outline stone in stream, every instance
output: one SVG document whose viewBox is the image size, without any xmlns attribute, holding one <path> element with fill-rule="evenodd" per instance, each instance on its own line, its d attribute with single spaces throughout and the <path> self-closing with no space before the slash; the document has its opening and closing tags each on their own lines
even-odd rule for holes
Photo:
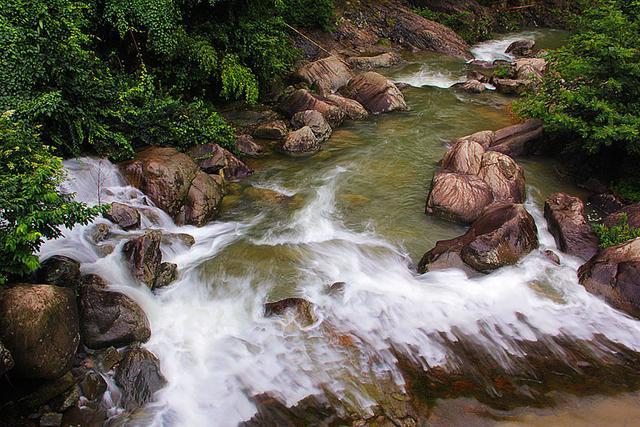
<svg viewBox="0 0 640 427">
<path fill-rule="evenodd" d="M 458 88 L 466 92 L 471 93 L 480 93 L 485 92 L 486 88 L 485 84 L 478 80 L 470 79 L 463 83 L 457 83 L 452 87 Z"/>
<path fill-rule="evenodd" d="M 183 215 L 186 223 L 202 226 L 212 220 L 217 214 L 224 195 L 224 178 L 219 175 L 209 175 L 203 172 L 199 172 L 192 182 L 184 204 Z"/>
<path fill-rule="evenodd" d="M 587 261 L 598 252 L 599 246 L 598 238 L 593 231 L 591 227 L 587 222 L 584 215 L 584 203 L 579 198 L 563 193 L 554 193 L 546 200 L 544 208 L 544 215 L 547 220 L 550 233 L 552 234 L 560 250 L 571 255 L 579 257 Z"/>
<path fill-rule="evenodd" d="M 82 391 L 82 395 L 86 398 L 91 401 L 102 398 L 103 394 L 107 391 L 107 385 L 103 377 L 97 372 L 93 370 L 88 370 L 80 382 L 80 386 Z"/>
<path fill-rule="evenodd" d="M 510 157 L 501 153 L 493 151 L 483 153 L 480 169 L 477 175 L 484 180 L 492 190 L 494 201 L 498 202 L 523 203 L 525 199 L 525 183 L 524 170 Z"/>
<path fill-rule="evenodd" d="M 35 282 L 76 289 L 78 288 L 80 277 L 80 263 L 69 257 L 58 255 L 54 255 L 44 260 L 35 274 Z"/>
<path fill-rule="evenodd" d="M 162 388 L 166 384 L 166 380 L 161 372 L 159 359 L 147 349 L 135 346 L 126 352 L 117 369 L 115 378 L 122 391 L 122 405 L 127 411 L 132 411 L 141 407 L 152 399 L 154 394 Z"/>
<path fill-rule="evenodd" d="M 391 67 L 397 64 L 401 61 L 400 55 L 394 52 L 387 52 L 374 56 L 366 56 L 350 57 L 348 60 L 349 65 L 355 69 L 364 70 L 368 70 L 376 68 L 386 68 Z"/>
<path fill-rule="evenodd" d="M 18 285 L 0 290 L 0 340 L 12 355 L 15 365 L 12 371 L 18 376 L 26 378 L 53 379 L 62 375 L 70 369 L 80 340 L 78 313 L 73 289 L 49 285 Z"/>
<path fill-rule="evenodd" d="M 316 322 L 317 320 L 314 311 L 314 304 L 302 298 L 288 298 L 274 302 L 265 303 L 265 317 L 278 316 L 286 316 L 287 314 L 291 314 L 295 320 L 303 326 L 307 326 Z"/>
<path fill-rule="evenodd" d="M 324 101 L 339 108 L 349 119 L 354 120 L 361 120 L 366 119 L 369 115 L 368 111 L 358 102 L 354 100 L 347 98 L 341 96 L 336 94 L 329 94 L 322 98 Z"/>
<path fill-rule="evenodd" d="M 315 85 L 319 89 L 321 93 L 331 93 L 336 91 L 348 83 L 353 75 L 352 71 L 347 64 L 336 56 L 330 56 L 325 58 L 312 62 L 300 68 L 296 73 L 298 77 L 304 80 L 311 85 Z"/>
<path fill-rule="evenodd" d="M 384 113 L 398 110 L 403 111 L 408 109 L 404 96 L 398 89 L 393 82 L 380 74 L 370 71 L 359 75 L 350 80 L 348 84 L 340 92 L 348 98 L 354 99 L 364 106 L 372 114 Z"/>
<path fill-rule="evenodd" d="M 281 140 L 285 138 L 289 131 L 288 126 L 286 122 L 282 120 L 278 120 L 259 125 L 253 133 L 253 138 L 272 140 Z"/>
<path fill-rule="evenodd" d="M 535 40 L 529 39 L 523 39 L 521 40 L 517 40 L 513 42 L 509 45 L 505 51 L 505 53 L 511 54 L 517 57 L 526 57 L 531 56 L 534 52 Z"/>
<path fill-rule="evenodd" d="M 311 129 L 315 136 L 318 143 L 321 144 L 331 137 L 332 129 L 320 112 L 313 110 L 306 110 L 294 114 L 292 118 L 292 125 L 297 129 L 307 126 Z"/>
<path fill-rule="evenodd" d="M 286 97 L 280 102 L 279 107 L 287 116 L 291 117 L 297 112 L 309 110 L 315 110 L 321 113 L 325 118 L 332 128 L 338 127 L 343 121 L 345 117 L 345 113 L 338 107 L 327 102 L 316 96 L 306 89 L 298 89 Z"/>
<path fill-rule="evenodd" d="M 431 188 L 428 196 L 425 210 L 427 214 L 432 214 L 453 222 L 472 223 L 480 216 L 485 208 L 494 202 L 492 190 L 487 183 L 476 175 L 463 174 L 440 171 L 435 174 L 431 184 Z"/>
<path fill-rule="evenodd" d="M 155 279 L 153 289 L 165 287 L 169 285 L 176 280 L 177 276 L 177 265 L 174 263 L 163 262 L 160 265 Z"/>
<path fill-rule="evenodd" d="M 256 143 L 251 135 L 244 134 L 238 136 L 234 145 L 236 150 L 240 153 L 247 156 L 259 156 L 264 154 L 264 150 L 260 145 Z"/>
<path fill-rule="evenodd" d="M 160 250 L 161 232 L 157 230 L 151 230 L 146 232 L 141 236 L 128 240 L 123 247 L 123 253 L 131 269 L 133 276 L 152 289 L 162 258 L 162 254 Z"/>
<path fill-rule="evenodd" d="M 640 317 L 640 237 L 618 245 L 601 250 L 578 270 L 579 281 L 589 292 L 604 298 L 608 304 L 633 316 Z"/>
<path fill-rule="evenodd" d="M 281 150 L 287 154 L 298 155 L 305 155 L 314 153 L 320 150 L 320 145 L 315 135 L 309 126 L 305 126 L 295 131 L 291 131 L 281 146 Z"/>
<path fill-rule="evenodd" d="M 130 206 L 118 202 L 114 202 L 103 215 L 107 219 L 124 229 L 127 230 L 139 227 L 141 218 L 138 210 Z"/>
<path fill-rule="evenodd" d="M 129 297 L 121 293 L 108 290 L 108 285 L 103 279 L 96 275 L 88 275 L 83 277 L 80 292 L 80 324 L 83 342 L 88 347 L 94 349 L 106 348 L 111 346 L 118 347 L 137 342 L 146 342 L 150 336 L 150 326 L 146 315 L 140 306 Z"/>
<path fill-rule="evenodd" d="M 500 203 L 490 207 L 475 221 L 464 235 L 454 239 L 437 242 L 436 247 L 425 254 L 419 264 L 418 271 L 422 273 L 433 270 L 456 267 L 469 267 L 480 272 L 487 273 L 507 265 L 513 265 L 530 252 L 538 247 L 538 237 L 534 219 L 521 204 Z"/>
</svg>

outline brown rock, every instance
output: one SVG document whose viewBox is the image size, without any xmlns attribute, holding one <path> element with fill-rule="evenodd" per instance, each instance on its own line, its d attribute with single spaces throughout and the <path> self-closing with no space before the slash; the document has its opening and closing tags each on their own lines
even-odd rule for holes
<svg viewBox="0 0 640 427">
<path fill-rule="evenodd" d="M 213 143 L 207 144 L 197 145 L 190 148 L 187 153 L 194 161 L 202 171 L 208 174 L 219 174 L 222 169 L 226 166 L 226 159 L 225 150 L 217 144 Z"/>
<path fill-rule="evenodd" d="M 552 234 L 560 250 L 569 254 L 588 260 L 595 255 L 598 250 L 598 239 L 587 222 L 584 215 L 584 204 L 579 198 L 568 195 L 564 193 L 554 193 L 546 200 L 544 210 L 544 215 L 547 220 L 550 233 Z"/>
<path fill-rule="evenodd" d="M 37 282 L 47 284 L 75 289 L 78 287 L 80 278 L 80 263 L 73 259 L 65 256 L 55 255 L 48 258 L 42 262 L 40 267 L 35 274 Z"/>
<path fill-rule="evenodd" d="M 224 180 L 221 176 L 215 175 L 209 175 L 203 172 L 199 172 L 193 181 L 186 199 L 184 209 L 184 222 L 200 226 L 205 225 L 213 219 L 217 214 L 222 200 L 224 196 Z"/>
<path fill-rule="evenodd" d="M 329 93 L 334 92 L 346 85 L 353 75 L 349 66 L 336 56 L 330 56 L 325 58 L 312 62 L 304 66 L 297 71 L 297 75 L 311 85 L 315 85 L 319 88 L 321 93 Z"/>
<path fill-rule="evenodd" d="M 115 378 L 122 390 L 122 404 L 126 410 L 131 411 L 139 408 L 152 399 L 155 392 L 161 389 L 166 384 L 166 380 L 161 372 L 159 360 L 154 354 L 144 348 L 136 347 L 132 347 L 124 356 L 122 361 L 118 367 Z"/>
<path fill-rule="evenodd" d="M 125 243 L 123 247 L 123 252 L 128 263 L 132 271 L 133 276 L 145 284 L 150 288 L 152 287 L 162 258 L 162 254 L 160 250 L 161 232 L 157 230 L 151 230 L 140 236 L 132 239 Z"/>
<path fill-rule="evenodd" d="M 274 140 L 281 140 L 285 138 L 288 133 L 288 128 L 286 122 L 282 120 L 279 120 L 270 122 L 261 125 L 256 128 L 253 134 L 253 137 L 261 139 Z"/>
<path fill-rule="evenodd" d="M 484 180 L 492 190 L 493 195 L 495 202 L 523 203 L 525 199 L 525 183 L 524 170 L 509 156 L 493 151 L 489 151 L 483 154 L 480 168 L 478 176 Z"/>
<path fill-rule="evenodd" d="M 109 290 L 106 282 L 97 275 L 88 275 L 83 277 L 80 295 L 81 332 L 84 344 L 88 347 L 94 349 L 99 349 L 113 346 L 118 347 L 128 345 L 135 342 L 146 342 L 150 336 L 150 326 L 146 315 L 140 306 L 127 296 L 123 294 Z"/>
<path fill-rule="evenodd" d="M 14 372 L 21 377 L 32 378 L 51 379 L 59 377 L 70 369 L 80 340 L 78 314 L 74 293 L 72 289 L 48 285 L 19 285 L 0 291 L 0 339 L 10 352 L 15 362 Z"/>
<path fill-rule="evenodd" d="M 177 276 L 177 265 L 174 263 L 163 262 L 161 263 L 155 279 L 154 285 L 154 289 L 159 288 L 165 287 L 169 285 L 176 280 Z"/>
<path fill-rule="evenodd" d="M 223 148 L 223 152 L 225 157 L 224 178 L 231 181 L 239 180 L 239 179 L 247 177 L 253 173 L 253 170 L 250 168 L 243 162 L 227 150 Z"/>
<path fill-rule="evenodd" d="M 547 67 L 547 61 L 543 58 L 523 58 L 515 61 L 516 78 L 520 80 L 524 80 L 539 81 L 542 77 L 546 71 Z"/>
<path fill-rule="evenodd" d="M 0 377 L 4 376 L 4 374 L 13 368 L 14 364 L 13 358 L 11 354 L 7 348 L 3 345 L 0 340 Z"/>
<path fill-rule="evenodd" d="M 424 272 L 441 268 L 459 267 L 462 262 L 477 271 L 486 273 L 507 265 L 513 265 L 538 246 L 537 231 L 534 220 L 521 204 L 495 204 L 490 207 L 475 221 L 464 235 L 455 239 L 438 242 L 435 248 L 425 254 L 418 267 L 420 272 Z"/>
<path fill-rule="evenodd" d="M 137 209 L 121 203 L 113 202 L 110 207 L 102 216 L 126 230 L 140 227 L 140 214 Z"/>
<path fill-rule="evenodd" d="M 311 154 L 320 150 L 320 145 L 310 127 L 306 126 L 303 128 L 290 132 L 281 147 L 282 151 L 289 154 L 298 155 Z"/>
<path fill-rule="evenodd" d="M 471 140 L 462 140 L 449 149 L 443 158 L 442 163 L 442 169 L 453 172 L 466 174 L 477 175 L 480 171 L 483 155 L 485 152 L 484 148 L 478 143 Z"/>
<path fill-rule="evenodd" d="M 349 98 L 356 100 L 361 104 L 370 112 L 375 114 L 389 112 L 398 110 L 402 111 L 408 109 L 403 95 L 393 82 L 379 74 L 371 71 L 359 75 L 350 80 L 348 84 L 342 90 L 342 94 Z"/>
<path fill-rule="evenodd" d="M 486 86 L 478 80 L 472 79 L 462 83 L 458 83 L 453 86 L 462 90 L 469 93 L 481 93 L 486 90 Z"/>
<path fill-rule="evenodd" d="M 590 292 L 604 298 L 607 303 L 618 309 L 626 312 L 635 317 L 640 317 L 640 237 L 619 245 L 607 248 L 602 250 L 579 269 L 578 274 L 581 284 Z"/>
<path fill-rule="evenodd" d="M 331 137 L 332 129 L 320 112 L 313 110 L 306 110 L 294 114 L 292 118 L 292 125 L 297 129 L 307 126 L 311 129 L 315 136 L 318 143 L 321 144 Z"/>
<path fill-rule="evenodd" d="M 511 95 L 519 95 L 525 92 L 528 86 L 528 85 L 524 80 L 514 79 L 494 79 L 493 83 L 497 91 L 504 94 Z"/>
<path fill-rule="evenodd" d="M 310 302 L 302 298 L 288 298 L 274 302 L 265 303 L 265 317 L 278 316 L 286 316 L 287 314 L 291 314 L 295 320 L 303 326 L 307 326 L 316 322 L 316 317 L 314 313 L 314 305 Z"/>
<path fill-rule="evenodd" d="M 604 221 L 604 225 L 608 227 L 612 227 L 617 225 L 626 217 L 628 225 L 632 228 L 640 228 L 640 203 L 636 203 L 622 208 L 612 214 L 607 216 Z"/>
<path fill-rule="evenodd" d="M 105 381 L 101 375 L 97 372 L 93 370 L 88 370 L 85 374 L 80 384 L 82 391 L 84 397 L 91 401 L 101 398 L 107 389 L 107 385 Z"/>
<path fill-rule="evenodd" d="M 354 120 L 361 120 L 366 119 L 369 115 L 368 111 L 357 101 L 334 94 L 329 94 L 323 98 L 326 102 L 339 108 L 349 119 Z"/>
<path fill-rule="evenodd" d="M 329 103 L 314 95 L 306 89 L 298 89 L 282 101 L 279 108 L 288 116 L 291 117 L 296 113 L 301 111 L 312 110 L 320 112 L 325 118 L 332 128 L 338 127 L 344 119 L 345 113 L 338 107 Z"/>
<path fill-rule="evenodd" d="M 240 153 L 247 156 L 258 156 L 264 154 L 264 151 L 262 147 L 254 141 L 253 136 L 244 134 L 237 137 L 235 144 L 235 149 Z"/>
<path fill-rule="evenodd" d="M 560 259 L 559 257 L 554 251 L 550 250 L 546 250 L 545 249 L 544 254 L 553 264 L 560 265 Z"/>
<path fill-rule="evenodd" d="M 505 52 L 513 55 L 517 57 L 526 57 L 530 56 L 534 54 L 535 40 L 528 39 L 519 40 L 515 41 L 508 46 Z"/>
<path fill-rule="evenodd" d="M 538 147 L 538 143 L 542 137 L 544 132 L 542 121 L 531 119 L 521 123 L 503 128 L 495 131 L 488 150 L 497 151 L 512 157 L 518 157 L 534 153 Z"/>
<path fill-rule="evenodd" d="M 370 70 L 376 68 L 384 68 L 391 67 L 397 64 L 401 61 L 401 56 L 394 52 L 387 52 L 374 56 L 364 56 L 352 57 L 348 59 L 348 62 L 351 67 L 362 70 Z"/>
<path fill-rule="evenodd" d="M 427 199 L 426 212 L 454 222 L 471 223 L 481 215 L 484 209 L 494 201 L 492 191 L 485 181 L 474 175 L 443 172 L 435 173 L 432 183 L 430 192 Z"/>
</svg>

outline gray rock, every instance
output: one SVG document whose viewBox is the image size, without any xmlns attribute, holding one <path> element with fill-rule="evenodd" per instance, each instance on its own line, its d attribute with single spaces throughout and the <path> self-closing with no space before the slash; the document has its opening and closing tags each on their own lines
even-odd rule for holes
<svg viewBox="0 0 640 427">
<path fill-rule="evenodd" d="M 133 276 L 152 289 L 152 287 L 161 262 L 162 254 L 160 250 L 161 234 L 159 230 L 151 230 L 140 236 L 132 239 L 126 242 L 123 247 L 123 251 L 125 258 L 131 269 Z"/>
<path fill-rule="evenodd" d="M 80 278 L 80 263 L 73 259 L 65 256 L 55 255 L 42 262 L 40 267 L 36 272 L 36 282 L 75 289 L 78 287 Z"/>
<path fill-rule="evenodd" d="M 321 144 L 331 137 L 332 129 L 320 112 L 313 110 L 306 110 L 294 114 L 292 118 L 292 123 L 295 129 L 299 129 L 306 126 L 310 127 L 316 138 L 317 142 Z"/>
<path fill-rule="evenodd" d="M 288 133 L 288 127 L 286 122 L 281 120 L 277 120 L 279 121 L 274 121 L 263 124 L 257 127 L 253 133 L 254 138 L 270 140 L 281 140 L 285 138 Z"/>
<path fill-rule="evenodd" d="M 318 142 L 316 137 L 310 127 L 306 126 L 303 128 L 290 132 L 281 147 L 281 150 L 288 154 L 299 155 L 311 154 L 320 150 L 320 145 Z"/>
<path fill-rule="evenodd" d="M 124 356 L 122 361 L 118 367 L 115 378 L 122 391 L 122 405 L 126 410 L 131 411 L 139 408 L 152 399 L 155 392 L 161 389 L 166 384 L 166 380 L 161 372 L 159 360 L 154 354 L 147 350 L 136 346 L 130 349 Z"/>
<path fill-rule="evenodd" d="M 154 288 L 160 288 L 165 287 L 169 285 L 176 280 L 177 276 L 177 265 L 173 263 L 164 262 L 160 265 L 154 284 Z"/>
<path fill-rule="evenodd" d="M 104 217 L 126 230 L 137 228 L 140 226 L 140 214 L 136 208 L 120 203 L 114 202 L 104 214 Z"/>
</svg>

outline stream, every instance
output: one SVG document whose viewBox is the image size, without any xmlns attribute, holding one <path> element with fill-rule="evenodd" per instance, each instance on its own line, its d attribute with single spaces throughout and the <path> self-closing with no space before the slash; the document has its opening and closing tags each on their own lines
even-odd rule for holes
<svg viewBox="0 0 640 427">
<path fill-rule="evenodd" d="M 429 408 L 433 425 L 553 424 L 576 419 L 566 414 L 585 414 L 580 405 L 592 411 L 628 411 L 640 383 L 626 370 L 640 348 L 640 324 L 591 295 L 576 280 L 580 260 L 559 253 L 542 217 L 543 200 L 555 190 L 580 195 L 580 190 L 558 177 L 554 160 L 537 158 L 519 159 L 526 172 L 528 198 L 525 206 L 537 222 L 541 247 L 514 266 L 469 279 L 462 271 L 448 270 L 416 275 L 413 265 L 438 241 L 462 235 L 464 227 L 423 214 L 430 179 L 450 140 L 486 129 L 496 129 L 511 124 L 508 99 L 492 91 L 468 95 L 448 88 L 465 77 L 465 62 L 427 53 L 408 55 L 404 64 L 382 72 L 394 80 L 412 85 L 404 91 L 410 112 L 383 115 L 360 122 L 347 122 L 336 130 L 321 152 L 303 159 L 276 154 L 247 161 L 257 171 L 248 180 L 230 185 L 219 219 L 203 227 L 177 226 L 164 212 L 150 205 L 142 193 L 126 184 L 115 166 L 104 159 L 84 158 L 65 161 L 69 177 L 65 188 L 87 203 L 122 201 L 142 209 L 142 227 L 194 235 L 196 243 L 189 249 L 177 241 L 162 246 L 163 260 L 178 264 L 179 275 L 175 284 L 154 292 L 134 280 L 120 257 L 124 241 L 142 231 L 115 231 L 109 241 L 116 249 L 107 256 L 90 240 L 91 225 L 67 231 L 64 238 L 45 243 L 40 258 L 55 254 L 71 256 L 82 263 L 82 273 L 96 273 L 140 304 L 149 317 L 152 334 L 145 346 L 158 356 L 168 383 L 143 410 L 124 416 L 126 425 L 183 426 L 235 426 L 254 417 L 257 410 L 255 396 L 266 395 L 291 408 L 310 396 L 320 396 L 337 416 L 364 419 L 377 415 L 376 408 L 411 398 Z M 504 50 L 512 40 L 535 36 L 539 47 L 557 47 L 565 35 L 548 29 L 506 36 L 474 47 L 473 54 L 481 60 L 505 59 Z M 290 318 L 264 317 L 264 302 L 300 296 L 314 303 L 317 322 L 300 326 Z M 119 416 L 117 387 L 104 398 L 113 416 Z M 501 386 L 497 378 L 524 378 L 515 389 Z M 549 248 L 560 255 L 561 266 L 550 263 L 542 252 Z M 452 379 L 431 386 L 437 372 L 450 373 Z M 345 282 L 342 292 L 327 291 L 334 282 Z M 465 384 L 482 385 L 466 391 Z"/>
</svg>

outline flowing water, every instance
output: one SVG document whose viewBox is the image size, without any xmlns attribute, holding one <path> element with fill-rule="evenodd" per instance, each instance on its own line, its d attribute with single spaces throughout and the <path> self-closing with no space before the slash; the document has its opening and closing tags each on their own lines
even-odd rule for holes
<svg viewBox="0 0 640 427">
<path fill-rule="evenodd" d="M 153 335 L 146 346 L 159 357 L 168 384 L 144 410 L 123 419 L 133 425 L 180 426 L 234 426 L 253 417 L 259 407 L 257 396 L 269 396 L 289 408 L 317 395 L 341 418 L 368 418 L 391 400 L 417 399 L 428 403 L 434 421 L 446 419 L 442 413 L 460 415 L 442 425 L 492 425 L 500 420 L 542 424 L 546 415 L 515 412 L 518 405 L 545 407 L 554 403 L 548 392 L 589 395 L 636 390 L 635 384 L 622 370 L 640 347 L 640 324 L 587 293 L 576 281 L 579 260 L 561 254 L 561 266 L 552 265 L 543 254 L 544 249 L 557 250 L 540 211 L 546 195 L 559 190 L 578 192 L 557 175 L 552 161 L 534 158 L 521 161 L 526 170 L 529 196 L 526 207 L 536 220 L 542 245 L 518 264 L 488 275 L 469 278 L 461 271 L 452 270 L 416 275 L 411 266 L 439 240 L 461 235 L 465 228 L 423 214 L 429 181 L 450 140 L 477 131 L 510 125 L 508 100 L 493 92 L 477 95 L 461 94 L 445 87 L 464 76 L 465 63 L 432 55 L 417 55 L 390 73 L 393 78 L 413 85 L 404 92 L 411 110 L 372 118 L 363 122 L 349 122 L 337 129 L 322 151 L 308 158 L 292 158 L 276 155 L 250 161 L 256 172 L 247 182 L 231 185 L 219 220 L 204 227 L 178 226 L 125 182 L 110 162 L 87 158 L 67 161 L 68 189 L 88 203 L 121 201 L 141 207 L 144 227 L 158 228 L 167 233 L 189 233 L 195 237 L 195 246 L 163 245 L 163 260 L 177 263 L 180 277 L 170 287 L 154 292 L 135 282 L 121 260 L 120 250 L 127 238 L 139 232 L 115 232 L 110 242 L 116 249 L 108 256 L 88 238 L 92 227 L 78 227 L 44 246 L 40 257 L 63 253 L 81 261 L 83 273 L 96 272 L 142 305 L 150 320 Z M 301 325 L 291 318 L 265 318 L 263 303 L 297 295 L 314 302 L 317 320 L 313 325 Z M 475 47 L 474 52 L 481 59 L 497 58 L 515 36 Z M 531 381 L 508 394 L 499 379 L 505 377 Z M 540 30 L 533 34 L 551 48 L 562 35 Z M 462 410 L 470 405 L 461 396 L 489 405 L 483 410 Z M 333 282 L 345 282 L 342 292 L 327 292 Z M 477 386 L 465 394 L 465 383 Z"/>
</svg>

